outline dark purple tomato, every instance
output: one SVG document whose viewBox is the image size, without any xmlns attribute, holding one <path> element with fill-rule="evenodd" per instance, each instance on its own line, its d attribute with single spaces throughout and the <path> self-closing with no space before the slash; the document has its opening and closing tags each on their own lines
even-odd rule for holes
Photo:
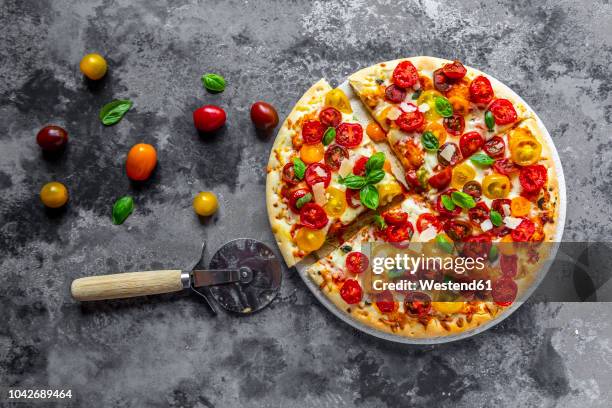
<svg viewBox="0 0 612 408">
<path fill-rule="evenodd" d="M 39 146 L 45 151 L 57 151 L 65 147 L 68 141 L 68 134 L 64 128 L 58 126 L 50 125 L 42 128 L 38 133 L 36 138 Z"/>
<path fill-rule="evenodd" d="M 258 101 L 253 104 L 250 111 L 251 119 L 257 129 L 268 131 L 274 129 L 278 125 L 279 119 L 278 114 L 274 107 L 267 103 L 262 101 Z"/>
</svg>

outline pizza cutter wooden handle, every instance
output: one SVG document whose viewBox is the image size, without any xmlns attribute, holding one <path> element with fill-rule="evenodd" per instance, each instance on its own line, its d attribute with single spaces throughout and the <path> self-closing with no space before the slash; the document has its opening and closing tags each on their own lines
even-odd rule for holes
<svg viewBox="0 0 612 408">
<path fill-rule="evenodd" d="M 158 271 L 132 272 L 80 278 L 73 281 L 71 287 L 71 292 L 73 299 L 81 301 L 88 301 L 126 298 L 157 294 L 167 293 L 179 291 L 183 289 L 183 284 L 181 278 L 182 270 L 160 270 Z"/>
</svg>

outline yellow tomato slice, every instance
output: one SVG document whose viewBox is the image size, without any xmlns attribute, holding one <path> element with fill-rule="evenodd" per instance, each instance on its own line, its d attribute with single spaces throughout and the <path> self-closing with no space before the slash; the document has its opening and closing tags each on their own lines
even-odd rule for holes
<svg viewBox="0 0 612 408">
<path fill-rule="evenodd" d="M 366 129 L 366 133 L 370 138 L 372 141 L 377 142 L 382 142 L 386 140 L 386 134 L 382 128 L 375 122 L 371 122 L 367 125 Z"/>
<path fill-rule="evenodd" d="M 494 173 L 486 176 L 482 182 L 482 186 L 483 194 L 487 197 L 491 199 L 502 198 L 506 197 L 510 193 L 511 185 L 510 180 L 506 176 L 499 174 Z"/>
<path fill-rule="evenodd" d="M 447 137 L 447 133 L 445 128 L 441 124 L 433 122 L 429 122 L 426 126 L 424 130 L 432 132 L 437 138 L 439 142 L 439 146 L 445 143 Z"/>
<path fill-rule="evenodd" d="M 511 210 L 512 216 L 517 217 L 523 217 L 528 215 L 530 211 L 531 207 L 531 202 L 527 199 L 521 196 L 517 196 L 511 200 Z"/>
<path fill-rule="evenodd" d="M 394 197 L 398 195 L 402 192 L 400 185 L 394 182 L 395 183 L 389 183 L 381 184 L 377 185 L 377 189 L 379 194 L 379 206 L 385 205 L 391 202 Z"/>
<path fill-rule="evenodd" d="M 451 183 L 452 187 L 458 189 L 458 190 L 462 189 L 463 185 L 469 181 L 473 180 L 476 175 L 475 169 L 465 162 L 456 166 L 452 170 L 452 176 Z"/>
<path fill-rule="evenodd" d="M 464 116 L 468 114 L 471 106 L 469 101 L 466 99 L 462 97 L 458 96 L 452 96 L 448 98 L 448 99 L 451 104 L 453 108 L 453 112 Z"/>
<path fill-rule="evenodd" d="M 339 189 L 334 187 L 329 187 L 326 192 L 328 197 L 328 200 L 324 207 L 327 214 L 333 217 L 338 217 L 342 215 L 347 208 L 347 204 L 345 191 Z"/>
<path fill-rule="evenodd" d="M 425 104 L 429 105 L 429 110 L 423 114 L 428 121 L 435 121 L 441 118 L 435 109 L 435 98 L 444 96 L 439 92 L 435 90 L 426 90 L 418 97 L 417 102 L 417 106 L 420 106 L 421 104 Z"/>
<path fill-rule="evenodd" d="M 512 143 L 510 147 L 511 157 L 512 161 L 517 164 L 523 166 L 534 164 L 540 159 L 542 150 L 541 144 L 533 137 L 522 137 L 519 139 L 512 139 Z"/>
<path fill-rule="evenodd" d="M 441 313 L 448 314 L 452 314 L 460 312 L 464 308 L 465 302 L 432 302 L 432 307 L 436 310 Z"/>
<path fill-rule="evenodd" d="M 324 156 L 324 148 L 323 144 L 320 143 L 312 145 L 305 144 L 301 147 L 300 152 L 300 157 L 305 163 L 309 164 L 321 161 Z"/>
<path fill-rule="evenodd" d="M 348 98 L 344 92 L 340 89 L 336 88 L 328 92 L 325 97 L 325 105 L 333 107 L 340 111 L 340 112 L 348 114 L 352 113 L 352 109 Z"/>
<path fill-rule="evenodd" d="M 306 252 L 311 252 L 320 249 L 323 245 L 325 241 L 326 235 L 325 230 L 315 230 L 304 227 L 297 231 L 296 235 L 294 239 L 299 249 Z"/>
</svg>

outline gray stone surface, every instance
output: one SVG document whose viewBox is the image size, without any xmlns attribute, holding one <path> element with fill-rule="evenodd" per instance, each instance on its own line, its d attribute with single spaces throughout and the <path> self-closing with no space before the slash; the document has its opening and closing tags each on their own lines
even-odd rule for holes
<svg viewBox="0 0 612 408">
<path fill-rule="evenodd" d="M 356 69 L 383 60 L 412 55 L 430 55 L 460 59 L 491 74 L 515 89 L 539 114 L 553 136 L 563 162 L 568 186 L 568 213 L 565 240 L 612 238 L 612 162 L 611 115 L 612 7 L 608 1 L 361 1 L 347 2 L 219 1 L 33 1 L 3 0 L 0 7 L 0 385 L 27 388 L 72 388 L 79 402 L 86 406 L 223 407 L 395 406 L 480 407 L 610 406 L 612 373 L 611 304 L 528 304 L 492 330 L 459 343 L 427 347 L 403 347 L 362 335 L 336 319 L 314 300 L 299 277 L 287 271 L 280 298 L 269 309 L 245 319 L 223 314 L 213 319 L 197 297 L 184 294 L 134 300 L 79 305 L 69 297 L 69 282 L 78 277 L 120 271 L 187 266 L 203 239 L 214 249 L 229 239 L 246 236 L 273 243 L 264 207 L 264 166 L 273 140 L 257 137 L 248 120 L 249 105 L 260 98 L 274 104 L 283 118 L 307 87 L 322 76 L 337 84 Z M 128 147 L 141 140 L 158 146 L 159 166 L 152 180 L 135 188 L 124 175 L 123 164 Z M 59 160 L 44 160 L 35 142 L 36 131 L 47 122 L 65 126 L 71 137 L 69 149 Z M 228 111 L 228 127 L 215 137 L 200 137 L 192 127 L 191 111 L 204 103 L 220 104 Z M 65 212 L 48 213 L 36 198 L 43 183 L 55 179 L 67 184 L 72 198 Z M 111 67 L 105 80 L 92 86 L 84 81 L 77 68 L 81 56 L 93 50 L 106 56 Z M 119 97 L 130 97 L 136 105 L 118 125 L 104 129 L 97 120 L 97 111 L 106 102 Z M 191 210 L 192 195 L 204 189 L 217 192 L 222 208 L 209 222 L 200 223 Z M 125 193 L 134 195 L 137 209 L 122 227 L 110 223 L 111 202 Z M 213 96 L 201 88 L 199 76 L 208 71 L 223 73 L 229 84 L 226 92 Z"/>
</svg>

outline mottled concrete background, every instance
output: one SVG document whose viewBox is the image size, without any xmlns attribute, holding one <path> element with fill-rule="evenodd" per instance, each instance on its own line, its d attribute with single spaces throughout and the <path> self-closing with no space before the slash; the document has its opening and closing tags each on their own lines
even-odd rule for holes
<svg viewBox="0 0 612 408">
<path fill-rule="evenodd" d="M 314 300 L 298 276 L 286 273 L 281 296 L 267 311 L 242 319 L 223 314 L 213 319 L 198 298 L 185 294 L 127 301 L 80 305 L 69 298 L 69 282 L 78 277 L 127 270 L 183 267 L 191 262 L 202 239 L 214 249 L 228 239 L 245 236 L 273 242 L 264 210 L 264 166 L 273 140 L 257 137 L 248 120 L 250 103 L 261 98 L 274 104 L 283 118 L 308 86 L 323 76 L 337 84 L 356 69 L 384 60 L 416 54 L 460 59 L 491 74 L 515 89 L 539 114 L 553 136 L 563 162 L 568 186 L 567 240 L 612 239 L 612 163 L 611 114 L 612 8 L 608 1 L 356 1 L 352 2 L 206 1 L 37 1 L 3 0 L 0 9 L 0 385 L 27 388 L 70 388 L 84 406 L 225 407 L 382 407 L 424 405 L 431 407 L 610 406 L 612 374 L 611 304 L 528 304 L 496 328 L 466 341 L 434 347 L 403 347 L 367 337 L 342 324 Z M 128 147 L 142 140 L 157 145 L 160 163 L 153 179 L 142 187 L 130 186 L 122 167 Z M 217 103 L 228 110 L 228 127 L 216 137 L 200 138 L 192 126 L 191 110 L 205 103 Z M 44 160 L 34 139 L 38 129 L 48 123 L 60 124 L 70 132 L 70 147 L 59 160 Z M 55 179 L 66 183 L 72 196 L 68 208 L 59 214 L 45 212 L 36 195 L 43 184 Z M 111 67 L 105 80 L 93 86 L 84 81 L 77 68 L 81 56 L 93 50 L 105 55 Z M 100 107 L 113 98 L 131 98 L 136 105 L 118 125 L 105 129 L 96 118 Z M 204 189 L 217 192 L 222 208 L 211 221 L 200 223 L 191 210 L 192 195 Z M 137 209 L 123 226 L 112 226 L 109 213 L 114 199 L 127 193 L 134 195 Z M 224 94 L 210 95 L 200 86 L 200 74 L 210 71 L 222 73 L 230 84 Z"/>
</svg>

